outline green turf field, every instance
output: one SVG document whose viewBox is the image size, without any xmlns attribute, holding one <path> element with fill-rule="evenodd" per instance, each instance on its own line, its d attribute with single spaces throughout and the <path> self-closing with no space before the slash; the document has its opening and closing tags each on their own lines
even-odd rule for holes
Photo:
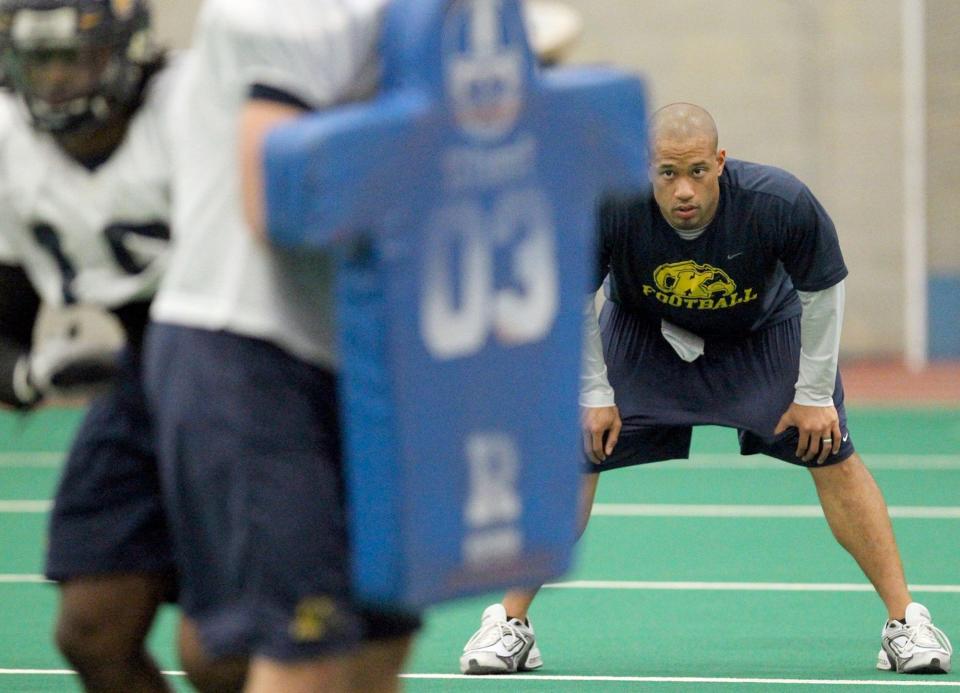
<svg viewBox="0 0 960 693">
<path fill-rule="evenodd" d="M 697 431 L 692 460 L 613 472 L 601 478 L 597 512 L 580 547 L 576 570 L 560 583 L 543 590 L 532 615 L 546 666 L 538 673 L 505 678 L 458 676 L 457 658 L 485 606 L 499 597 L 491 595 L 439 607 L 430 612 L 405 679 L 406 691 L 529 691 L 557 693 L 648 690 L 707 691 L 885 690 L 889 687 L 960 689 L 960 675 L 904 678 L 872 669 L 885 612 L 854 563 L 834 541 L 817 508 L 816 494 L 805 470 L 755 457 L 739 458 L 733 432 L 710 428 Z M 855 409 L 849 413 L 854 439 L 886 495 L 915 597 L 929 606 L 937 623 L 960 644 L 960 409 Z M 55 651 L 49 637 L 56 592 L 39 578 L 45 516 L 62 457 L 79 416 L 75 410 L 47 410 L 26 418 L 0 417 L 0 691 L 78 691 L 77 683 Z M 187 690 L 172 653 L 173 609 L 164 613 L 153 637 L 153 649 L 178 690 Z"/>
</svg>

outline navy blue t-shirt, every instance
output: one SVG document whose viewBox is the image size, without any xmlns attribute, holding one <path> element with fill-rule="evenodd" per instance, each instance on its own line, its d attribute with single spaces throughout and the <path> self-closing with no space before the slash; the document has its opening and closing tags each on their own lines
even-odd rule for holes
<svg viewBox="0 0 960 693">
<path fill-rule="evenodd" d="M 641 317 L 662 318 L 704 337 L 734 336 L 754 332 L 800 314 L 801 307 L 795 290 L 816 291 L 832 287 L 848 275 L 832 220 L 807 187 L 792 175 L 775 167 L 728 159 L 719 181 L 720 197 L 716 215 L 700 237 L 691 241 L 683 239 L 663 218 L 649 186 L 641 192 L 607 198 L 601 206 L 599 225 L 599 261 L 597 287 L 609 273 L 608 298 Z"/>
</svg>

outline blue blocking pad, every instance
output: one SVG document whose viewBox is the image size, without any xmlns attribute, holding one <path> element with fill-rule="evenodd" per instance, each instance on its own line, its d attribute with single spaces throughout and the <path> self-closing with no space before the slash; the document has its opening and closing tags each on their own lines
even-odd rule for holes
<svg viewBox="0 0 960 693">
<path fill-rule="evenodd" d="M 273 243 L 302 252 L 334 251 L 339 259 L 337 296 L 350 520 L 355 552 L 355 584 L 361 599 L 386 606 L 419 607 L 455 597 L 516 586 L 537 585 L 560 576 L 570 565 L 577 522 L 581 451 L 578 404 L 583 312 L 594 264 L 594 232 L 597 200 L 604 191 L 643 184 L 646 177 L 645 96 L 640 79 L 606 67 L 540 70 L 529 46 L 517 0 L 395 0 L 388 9 L 382 39 L 383 87 L 375 100 L 318 112 L 270 133 L 265 150 L 267 217 Z"/>
</svg>

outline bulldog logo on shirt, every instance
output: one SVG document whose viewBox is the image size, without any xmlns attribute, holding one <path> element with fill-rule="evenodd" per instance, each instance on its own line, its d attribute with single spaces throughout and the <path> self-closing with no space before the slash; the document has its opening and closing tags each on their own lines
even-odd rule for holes
<svg viewBox="0 0 960 693">
<path fill-rule="evenodd" d="M 657 286 L 663 292 L 686 298 L 695 298 L 699 299 L 718 298 L 731 295 L 736 291 L 736 285 L 724 271 L 707 264 L 698 264 L 691 260 L 662 265 L 654 271 L 654 279 Z"/>
<path fill-rule="evenodd" d="M 653 273 L 655 286 L 644 285 L 643 291 L 646 296 L 654 295 L 660 302 L 676 307 L 685 307 L 690 309 L 709 310 L 720 308 L 727 308 L 754 300 L 758 297 L 753 288 L 747 288 L 742 295 L 738 293 L 737 285 L 725 271 L 708 264 L 699 264 L 692 260 L 662 264 Z"/>
</svg>

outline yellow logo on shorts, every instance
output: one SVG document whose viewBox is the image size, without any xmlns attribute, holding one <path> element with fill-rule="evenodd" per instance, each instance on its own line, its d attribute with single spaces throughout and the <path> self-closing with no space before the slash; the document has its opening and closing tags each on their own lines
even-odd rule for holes
<svg viewBox="0 0 960 693">
<path fill-rule="evenodd" d="M 653 296 L 662 303 L 677 307 L 685 307 L 689 309 L 708 310 L 731 307 L 757 299 L 757 293 L 751 288 L 746 289 L 742 295 L 738 293 L 736 284 L 725 271 L 708 264 L 700 264 L 690 260 L 664 264 L 654 270 L 654 281 L 656 286 L 644 285 L 643 289 L 644 295 Z"/>
<path fill-rule="evenodd" d="M 326 635 L 333 619 L 336 615 L 337 610 L 333 600 L 328 597 L 307 597 L 298 604 L 289 631 L 292 638 L 297 641 L 303 642 L 320 640 Z"/>
</svg>

